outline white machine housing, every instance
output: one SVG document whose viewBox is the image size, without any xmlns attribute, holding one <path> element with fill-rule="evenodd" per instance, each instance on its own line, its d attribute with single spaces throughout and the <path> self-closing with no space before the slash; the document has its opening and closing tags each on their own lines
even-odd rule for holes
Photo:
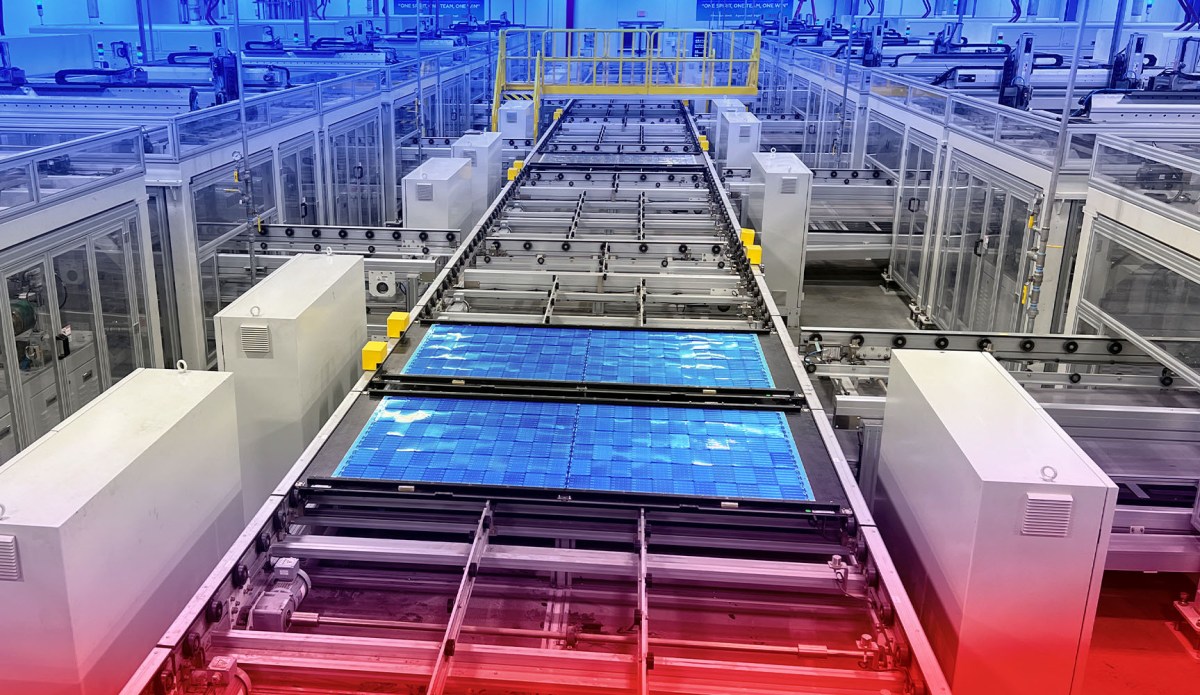
<svg viewBox="0 0 1200 695">
<path fill-rule="evenodd" d="M 745 168 L 751 165 L 752 155 L 759 151 L 761 136 L 761 122 L 754 114 L 747 112 L 727 112 L 718 115 L 718 129 L 717 158 L 720 166 L 730 168 Z"/>
<path fill-rule="evenodd" d="M 740 100 L 729 97 L 723 97 L 711 100 L 710 105 L 713 121 L 713 126 L 709 134 L 710 150 L 714 155 L 718 152 L 720 137 L 721 114 L 726 113 L 746 112 L 746 105 Z"/>
<path fill-rule="evenodd" d="M 893 350 L 883 430 L 874 515 L 955 695 L 1037 692 L 1042 695 L 1082 693 L 1084 662 L 1089 646 L 1117 496 L 1116 486 L 1006 371 L 988 353 Z"/>
<path fill-rule="evenodd" d="M 241 500 L 237 408 L 232 374 L 142 369 L 135 371 L 13 458 L 0 472 L 0 688 L 0 692 L 27 695 L 105 695 L 118 692 L 244 527 Z"/>
<path fill-rule="evenodd" d="M 465 158 L 471 162 L 472 198 L 472 214 L 469 220 L 469 225 L 474 226 L 482 216 L 491 202 L 497 197 L 502 186 L 502 169 L 503 145 L 500 134 L 492 132 L 463 135 L 451 145 L 451 156 L 455 158 Z"/>
<path fill-rule="evenodd" d="M 501 105 L 499 112 L 499 132 L 502 139 L 523 141 L 534 137 L 534 106 L 532 101 L 519 99 L 507 101 Z M 522 141 L 517 145 L 524 145 Z"/>
<path fill-rule="evenodd" d="M 409 228 L 469 230 L 473 225 L 470 219 L 474 206 L 463 203 L 470 200 L 473 191 L 471 161 L 465 158 L 451 157 L 429 159 L 403 178 L 402 183 L 404 205 L 403 210 L 405 226 Z"/>
<path fill-rule="evenodd" d="M 757 244 L 761 244 L 764 276 L 777 305 L 791 325 L 798 326 L 803 290 L 805 255 L 809 222 L 809 211 L 813 174 L 794 153 L 754 152 L 750 160 L 749 217 L 758 234 Z"/>
<path fill-rule="evenodd" d="M 219 370 L 235 373 L 240 429 L 244 518 L 249 522 L 361 375 L 359 355 L 367 339 L 363 258 L 351 255 L 299 254 L 215 315 Z"/>
</svg>

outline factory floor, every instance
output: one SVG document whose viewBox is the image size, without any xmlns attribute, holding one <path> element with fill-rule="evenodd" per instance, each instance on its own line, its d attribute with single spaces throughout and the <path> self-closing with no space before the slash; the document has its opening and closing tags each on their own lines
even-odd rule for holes
<svg viewBox="0 0 1200 695">
<path fill-rule="evenodd" d="M 907 300 L 903 295 L 886 291 L 882 285 L 882 267 L 869 263 L 852 264 L 842 263 L 836 264 L 809 264 L 806 269 L 804 295 L 801 307 L 801 326 L 808 327 L 871 328 L 880 329 L 911 329 Z"/>
<path fill-rule="evenodd" d="M 1200 693 L 1200 662 L 1173 626 L 1174 614 L 1172 603 L 1183 591 L 1189 594 L 1196 589 L 1196 577 L 1179 574 L 1147 574 L 1111 571 L 1105 575 L 1085 675 L 1084 695 L 1180 695 Z"/>
</svg>

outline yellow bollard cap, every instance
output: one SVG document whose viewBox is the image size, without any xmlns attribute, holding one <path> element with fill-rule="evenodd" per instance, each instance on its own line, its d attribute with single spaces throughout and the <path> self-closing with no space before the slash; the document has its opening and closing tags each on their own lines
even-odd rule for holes
<svg viewBox="0 0 1200 695">
<path fill-rule="evenodd" d="M 744 245 L 748 246 L 753 244 L 755 240 L 755 230 L 751 228 L 742 228 L 740 235 L 741 240 Z"/>
<path fill-rule="evenodd" d="M 368 341 L 362 350 L 362 367 L 364 371 L 372 371 L 376 370 L 386 357 L 387 351 L 387 343 L 382 341 Z"/>
<path fill-rule="evenodd" d="M 399 338 L 409 324 L 409 312 L 393 312 L 388 316 L 387 323 L 387 338 Z"/>
<path fill-rule="evenodd" d="M 746 248 L 747 254 L 749 261 L 752 265 L 761 265 L 762 255 L 762 247 L 759 245 L 748 245 Z"/>
</svg>

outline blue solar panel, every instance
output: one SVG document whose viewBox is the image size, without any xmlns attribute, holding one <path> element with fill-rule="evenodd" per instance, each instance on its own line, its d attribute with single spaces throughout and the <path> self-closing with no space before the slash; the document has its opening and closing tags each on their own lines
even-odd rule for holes
<svg viewBox="0 0 1200 695">
<path fill-rule="evenodd" d="M 453 483 L 754 499 L 812 500 L 811 488 L 783 412 L 616 405 L 386 397 L 334 473 L 334 477 L 433 483 Z"/>
<path fill-rule="evenodd" d="M 665 331 L 584 329 L 544 327 L 434 324 L 405 367 L 404 374 L 491 378 L 504 378 L 709 387 L 774 388 L 757 336 L 746 333 L 700 333 Z"/>
</svg>

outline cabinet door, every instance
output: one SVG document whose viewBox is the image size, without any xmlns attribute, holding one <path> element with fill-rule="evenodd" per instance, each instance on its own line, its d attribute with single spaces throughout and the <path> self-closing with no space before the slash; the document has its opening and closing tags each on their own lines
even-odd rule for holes
<svg viewBox="0 0 1200 695">
<path fill-rule="evenodd" d="M 315 149 L 311 144 L 283 152 L 280 158 L 281 204 L 280 209 L 282 221 L 286 223 L 299 224 L 318 224 L 319 212 L 316 191 Z"/>
<path fill-rule="evenodd" d="M 972 249 L 972 256 L 979 269 L 976 281 L 975 304 L 970 325 L 971 330 L 989 331 L 994 330 L 1008 330 L 994 325 L 997 306 L 997 285 L 999 277 L 999 267 L 1000 253 L 1005 243 L 1005 214 L 1008 197 L 1007 190 L 994 183 L 990 188 L 988 203 L 980 237 L 975 242 Z"/>
<path fill-rule="evenodd" d="M 980 258 L 975 253 L 976 246 L 982 235 L 987 202 L 990 185 L 982 179 L 972 176 L 971 180 L 964 225 L 958 241 L 960 252 L 959 272 L 953 288 L 955 300 L 950 327 L 955 330 L 968 330 L 970 321 L 973 317 L 977 297 L 976 293 Z"/>
<path fill-rule="evenodd" d="M 17 438 L 10 406 L 10 402 L 8 398 L 4 398 L 3 407 L 3 413 L 0 417 L 0 467 L 18 452 Z"/>
<path fill-rule="evenodd" d="M 93 241 L 103 330 L 104 355 L 108 366 L 109 383 L 115 383 L 126 376 L 143 363 L 139 356 L 139 342 L 137 338 L 139 317 L 131 290 L 133 283 L 128 234 L 123 228 L 95 237 Z"/>
<path fill-rule="evenodd" d="M 64 374 L 73 367 L 83 353 L 99 355 L 99 341 L 103 339 L 103 332 L 97 324 L 92 281 L 92 262 L 85 243 L 50 256 L 55 281 L 52 290 L 59 316 L 59 330 L 65 341 L 60 340 Z M 136 350 L 130 316 L 131 309 L 125 267 L 120 267 L 117 272 L 121 275 L 120 287 L 122 295 L 110 298 L 114 313 L 122 317 L 119 325 L 113 324 L 114 346 L 121 354 L 134 355 Z M 65 413 L 69 414 L 83 405 L 99 392 L 73 393 L 69 381 L 61 391 Z"/>
<path fill-rule="evenodd" d="M 56 362 L 67 348 L 64 340 L 58 338 L 61 325 L 56 325 L 52 307 L 55 299 L 51 284 L 53 276 L 43 258 L 5 274 L 5 282 L 13 323 L 13 358 L 8 363 L 16 368 L 18 376 L 14 401 L 23 415 L 18 418 L 19 444 L 23 447 L 35 440 L 64 418 L 63 405 L 60 398 L 59 379 Z"/>
<path fill-rule="evenodd" d="M 937 280 L 934 284 L 933 301 L 933 317 L 944 327 L 949 328 L 953 325 L 952 314 L 958 278 L 962 236 L 969 208 L 970 175 L 956 167 L 950 174 L 946 220 L 941 229 L 939 243 Z"/>
</svg>

